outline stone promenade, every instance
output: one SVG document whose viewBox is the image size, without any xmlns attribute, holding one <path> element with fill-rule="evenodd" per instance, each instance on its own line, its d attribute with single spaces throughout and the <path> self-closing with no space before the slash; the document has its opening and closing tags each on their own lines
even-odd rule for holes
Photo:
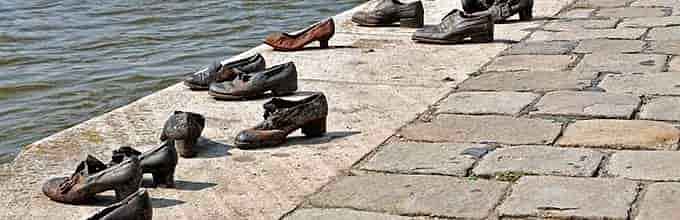
<svg viewBox="0 0 680 220">
<path fill-rule="evenodd" d="M 680 56 L 680 1 L 675 0 L 537 0 L 534 10 L 535 20 L 530 22 L 510 21 L 496 26 L 495 42 L 486 44 L 437 45 L 415 44 L 409 40 L 413 29 L 357 27 L 348 20 L 353 12 L 372 6 L 370 2 L 335 17 L 337 33 L 330 43 L 335 47 L 329 50 L 312 49 L 293 53 L 275 52 L 263 45 L 238 56 L 261 53 L 271 65 L 293 60 L 299 68 L 301 93 L 290 98 L 301 98 L 309 91 L 324 91 L 329 99 L 329 132 L 324 138 L 306 139 L 296 132 L 286 146 L 245 152 L 231 147 L 235 133 L 260 121 L 264 100 L 234 102 L 216 101 L 203 92 L 192 92 L 178 84 L 106 114 L 27 146 L 13 163 L 0 170 L 0 219 L 72 219 L 83 218 L 111 203 L 112 192 L 104 193 L 97 204 L 88 206 L 65 205 L 49 201 L 40 191 L 41 182 L 52 176 L 69 175 L 79 160 L 89 153 L 105 160 L 117 146 L 128 145 L 144 150 L 156 144 L 163 122 L 173 110 L 195 111 L 208 117 L 198 158 L 180 160 L 176 176 L 178 189 L 149 189 L 154 208 L 154 219 L 282 219 L 286 220 L 465 219 L 505 219 L 668 220 L 680 218 Z M 435 24 L 452 9 L 461 7 L 458 0 L 424 0 L 427 24 Z"/>
</svg>

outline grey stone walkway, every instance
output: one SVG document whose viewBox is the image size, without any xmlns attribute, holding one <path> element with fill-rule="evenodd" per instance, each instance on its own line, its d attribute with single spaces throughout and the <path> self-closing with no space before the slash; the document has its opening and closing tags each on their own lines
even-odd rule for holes
<svg viewBox="0 0 680 220">
<path fill-rule="evenodd" d="M 112 193 L 103 193 L 100 205 L 72 206 L 49 201 L 40 191 L 41 182 L 52 176 L 69 175 L 79 160 L 89 153 L 105 160 L 117 146 L 128 145 L 144 150 L 155 145 L 163 122 L 172 110 L 194 111 L 205 115 L 208 120 L 197 159 L 181 159 L 176 175 L 178 189 L 150 189 L 156 219 L 470 219 L 680 219 L 680 128 L 680 71 L 680 39 L 680 1 L 674 0 L 536 0 L 534 12 L 536 19 L 530 22 L 510 22 L 496 26 L 496 42 L 485 44 L 440 45 L 415 44 L 409 40 L 413 29 L 357 27 L 348 20 L 353 12 L 371 6 L 370 2 L 335 17 L 337 34 L 330 43 L 336 47 L 329 50 L 311 49 L 293 53 L 275 52 L 264 45 L 238 56 L 261 52 L 270 65 L 294 60 L 300 73 L 300 97 L 307 91 L 324 91 L 329 99 L 329 134 L 322 138 L 304 139 L 296 132 L 286 146 L 252 151 L 235 150 L 230 144 L 238 131 L 260 121 L 264 99 L 244 102 L 219 102 L 202 92 L 192 92 L 180 85 L 173 86 L 106 114 L 27 146 L 13 164 L 0 166 L 0 219 L 76 219 L 85 217 L 111 202 Z M 459 0 L 425 0 L 426 24 L 434 24 L 453 8 L 460 8 Z"/>
</svg>

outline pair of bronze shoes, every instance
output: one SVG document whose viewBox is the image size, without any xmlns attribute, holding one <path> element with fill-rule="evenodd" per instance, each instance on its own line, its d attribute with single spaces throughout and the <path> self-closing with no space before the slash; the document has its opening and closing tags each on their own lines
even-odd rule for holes
<svg viewBox="0 0 680 220">
<path fill-rule="evenodd" d="M 260 97 L 270 91 L 273 96 L 280 96 L 292 94 L 297 90 L 297 70 L 295 64 L 292 62 L 281 64 L 265 69 L 265 59 L 259 54 L 222 64 L 216 63 L 208 68 L 191 75 L 184 80 L 184 84 L 188 87 L 195 90 L 208 89 L 210 95 L 218 99 L 225 100 L 233 100 L 250 99 Z"/>
</svg>

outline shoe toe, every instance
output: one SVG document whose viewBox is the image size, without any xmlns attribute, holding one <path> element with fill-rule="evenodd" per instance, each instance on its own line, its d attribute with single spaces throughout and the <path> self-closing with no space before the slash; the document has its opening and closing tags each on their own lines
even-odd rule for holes
<svg viewBox="0 0 680 220">
<path fill-rule="evenodd" d="M 235 142 L 237 147 L 243 149 L 251 149 L 261 147 L 269 147 L 280 144 L 285 141 L 286 136 L 284 132 L 280 130 L 255 130 L 249 129 L 240 132 L 236 137 Z"/>
<path fill-rule="evenodd" d="M 231 92 L 231 85 L 227 83 L 211 83 L 209 87 L 209 90 L 212 92 L 224 94 L 227 94 Z"/>
<path fill-rule="evenodd" d="M 46 181 L 43 186 L 42 189 L 43 193 L 52 200 L 62 202 L 69 203 L 71 202 L 66 199 L 66 195 L 61 192 L 60 185 L 69 179 L 66 177 L 58 177 L 56 178 L 52 178 Z"/>
</svg>

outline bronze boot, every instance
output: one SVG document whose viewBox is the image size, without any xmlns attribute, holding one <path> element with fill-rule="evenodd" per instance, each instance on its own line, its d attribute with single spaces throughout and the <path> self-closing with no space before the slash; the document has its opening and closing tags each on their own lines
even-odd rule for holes
<svg viewBox="0 0 680 220">
<path fill-rule="evenodd" d="M 259 54 L 252 55 L 252 56 L 222 64 L 223 63 L 216 62 L 209 67 L 193 74 L 184 79 L 184 84 L 191 89 L 196 90 L 207 90 L 211 82 L 221 82 L 233 80 L 236 76 L 236 71 L 247 72 L 245 73 L 261 71 L 265 69 L 265 59 Z"/>
<path fill-rule="evenodd" d="M 153 214 L 151 202 L 148 192 L 145 190 L 141 189 L 119 202 L 109 206 L 99 211 L 93 215 L 87 218 L 87 220 L 151 220 Z"/>
<path fill-rule="evenodd" d="M 202 131 L 205 126 L 205 118 L 200 114 L 189 112 L 175 111 L 168 119 L 165 124 L 160 139 L 161 141 L 172 140 L 179 153 L 180 156 L 185 158 L 194 157 L 195 155 L 194 147 L 201 135 Z"/>
<path fill-rule="evenodd" d="M 210 87 L 209 94 L 217 99 L 228 100 L 248 99 L 262 96 L 265 92 L 270 91 L 275 96 L 282 96 L 294 93 L 297 89 L 297 71 L 294 62 L 289 62 L 287 63 L 278 65 L 260 72 L 250 74 L 246 73 L 241 73 L 232 81 L 221 83 L 213 83 Z"/>
<path fill-rule="evenodd" d="M 285 51 L 293 51 L 303 49 L 308 44 L 315 41 L 320 41 L 320 48 L 328 48 L 328 42 L 333 36 L 335 32 L 335 26 L 332 18 L 331 18 L 315 24 L 295 34 L 285 33 L 274 33 L 266 37 L 264 43 L 272 47 L 276 50 Z"/>
<path fill-rule="evenodd" d="M 50 179 L 44 183 L 42 190 L 46 196 L 55 201 L 72 204 L 79 204 L 86 203 L 95 196 L 95 194 L 114 189 L 117 200 L 122 200 L 139 189 L 142 178 L 142 171 L 138 157 L 131 157 L 117 165 L 104 169 L 107 166 L 95 158 L 88 155 L 87 159 L 79 164 L 75 172 L 69 177 L 60 177 Z"/>
<path fill-rule="evenodd" d="M 274 98 L 268 102 L 264 104 L 264 121 L 252 128 L 241 131 L 237 136 L 235 140 L 235 144 L 238 148 L 245 149 L 250 149 L 275 146 L 285 142 L 287 135 L 300 128 L 302 133 L 309 137 L 316 137 L 323 136 L 326 131 L 326 120 L 328 112 L 328 107 L 326 99 L 323 93 L 317 93 L 300 101 L 291 101 L 278 98 Z"/>
<path fill-rule="evenodd" d="M 174 175 L 176 166 L 178 163 L 178 159 L 177 152 L 174 145 L 174 141 L 166 141 L 160 145 L 146 152 L 142 153 L 128 146 L 121 147 L 113 152 L 112 160 L 109 164 L 117 164 L 121 162 L 126 158 L 134 156 L 139 157 L 143 173 L 151 173 L 153 178 L 153 183 L 155 187 L 161 187 L 174 188 L 175 186 Z"/>
<path fill-rule="evenodd" d="M 423 26 L 424 20 L 424 9 L 421 1 L 406 3 L 399 2 L 398 0 L 381 0 L 371 11 L 359 11 L 352 16 L 352 21 L 362 26 L 388 26 L 398 22 L 401 27 L 419 28 Z"/>
</svg>

